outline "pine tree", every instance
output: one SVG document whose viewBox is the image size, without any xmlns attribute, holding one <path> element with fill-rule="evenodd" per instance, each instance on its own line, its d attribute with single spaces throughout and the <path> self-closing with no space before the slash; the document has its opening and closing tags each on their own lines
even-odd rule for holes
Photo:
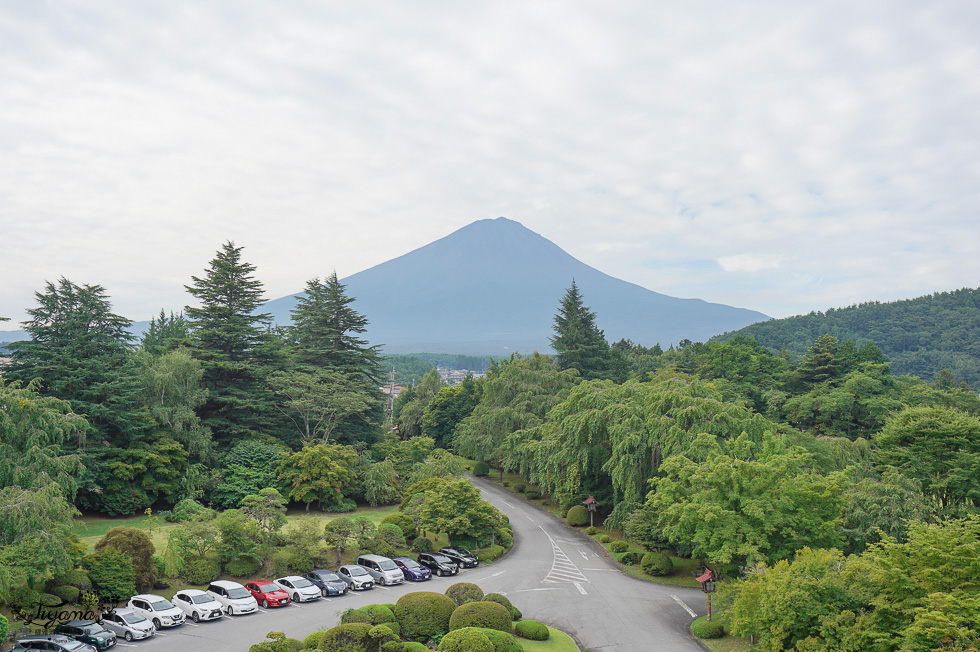
<svg viewBox="0 0 980 652">
<path fill-rule="evenodd" d="M 204 368 L 203 384 L 210 394 L 207 400 L 197 411 L 205 425 L 210 427 L 219 445 L 230 445 L 241 438 L 250 436 L 268 427 L 274 409 L 264 378 L 272 356 L 270 331 L 271 316 L 267 313 L 254 314 L 263 302 L 263 284 L 253 276 L 254 266 L 243 261 L 241 255 L 242 248 L 228 240 L 211 261 L 204 278 L 192 277 L 193 285 L 184 287 L 201 303 L 200 307 L 186 306 L 185 310 L 190 323 L 190 341 L 193 353 L 201 361 Z"/>
<path fill-rule="evenodd" d="M 560 302 L 558 311 L 554 319 L 554 328 L 556 335 L 549 340 L 557 354 L 556 359 L 559 370 L 574 369 L 585 379 L 611 379 L 615 374 L 613 355 L 602 330 L 598 329 L 595 323 L 595 314 L 583 304 L 583 299 L 574 280 Z"/>
</svg>

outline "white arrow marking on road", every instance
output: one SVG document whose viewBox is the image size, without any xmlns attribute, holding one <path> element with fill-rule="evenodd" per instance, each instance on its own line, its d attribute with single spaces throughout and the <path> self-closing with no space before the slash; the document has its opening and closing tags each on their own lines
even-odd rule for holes
<svg viewBox="0 0 980 652">
<path fill-rule="evenodd" d="M 580 550 L 578 551 L 582 556 L 583 558 L 587 560 L 588 558 L 588 557 L 585 551 Z"/>
<path fill-rule="evenodd" d="M 675 595 L 671 594 L 671 598 L 676 602 L 689 613 L 692 618 L 696 618 L 698 615 L 679 598 Z"/>
</svg>

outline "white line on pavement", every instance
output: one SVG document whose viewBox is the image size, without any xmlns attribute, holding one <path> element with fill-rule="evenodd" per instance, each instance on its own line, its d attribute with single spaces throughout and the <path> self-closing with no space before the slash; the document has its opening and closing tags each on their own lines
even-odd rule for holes
<svg viewBox="0 0 980 652">
<path fill-rule="evenodd" d="M 588 559 L 587 553 L 581 550 L 578 551 L 584 559 Z"/>
<path fill-rule="evenodd" d="M 675 595 L 671 594 L 671 598 L 676 602 L 689 613 L 692 618 L 696 618 L 698 615 L 679 598 Z"/>
<path fill-rule="evenodd" d="M 579 582 L 574 582 L 574 586 L 577 588 L 580 593 L 584 595 L 588 595 L 587 592 L 584 587 L 583 588 Z"/>
</svg>

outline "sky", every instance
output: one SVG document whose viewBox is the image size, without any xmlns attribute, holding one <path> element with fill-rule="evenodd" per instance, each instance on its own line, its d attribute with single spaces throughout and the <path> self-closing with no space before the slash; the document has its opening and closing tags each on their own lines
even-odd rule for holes
<svg viewBox="0 0 980 652">
<path fill-rule="evenodd" d="M 138 321 L 192 302 L 184 287 L 203 272 L 224 241 L 235 241 L 271 299 L 301 291 L 307 280 L 335 271 L 342 278 L 423 246 L 476 220 L 503 216 L 518 221 L 594 268 L 658 292 L 754 309 L 775 317 L 980 285 L 980 4 L 974 0 L 623 2 L 538 1 L 506 2 L 246 1 L 6 0 L 0 4 L 0 315 L 11 318 L 0 329 L 17 329 L 49 280 L 103 285 L 117 313 Z"/>
</svg>

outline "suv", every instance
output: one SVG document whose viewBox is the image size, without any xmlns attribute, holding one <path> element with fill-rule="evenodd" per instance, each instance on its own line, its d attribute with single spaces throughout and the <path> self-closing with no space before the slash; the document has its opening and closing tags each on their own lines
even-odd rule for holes
<svg viewBox="0 0 980 652">
<path fill-rule="evenodd" d="M 479 564 L 479 560 L 478 556 L 467 549 L 459 546 L 442 547 L 438 552 L 448 557 L 462 568 L 471 568 L 475 567 Z"/>
<path fill-rule="evenodd" d="M 184 613 L 163 597 L 150 594 L 143 594 L 132 597 L 126 606 L 138 612 L 151 621 L 158 630 L 164 627 L 171 627 L 181 625 L 184 621 Z"/>
<path fill-rule="evenodd" d="M 246 588 L 237 582 L 226 580 L 218 580 L 210 583 L 206 592 L 224 606 L 225 613 L 229 615 L 241 614 L 254 612 L 258 610 L 258 605 L 256 600 Z"/>
<path fill-rule="evenodd" d="M 350 588 L 355 590 L 362 589 L 369 589 L 373 588 L 374 584 L 373 576 L 369 574 L 365 568 L 359 565 L 353 564 L 341 566 L 338 570 L 338 575 L 347 583 Z"/>
<path fill-rule="evenodd" d="M 430 569 L 437 576 L 454 575 L 458 573 L 459 569 L 458 565 L 445 555 L 438 553 L 421 553 L 417 559 L 418 563 Z"/>
<path fill-rule="evenodd" d="M 66 621 L 55 626 L 54 633 L 68 636 L 93 646 L 98 650 L 104 650 L 116 644 L 116 635 L 112 632 L 107 630 L 100 624 L 91 620 L 74 619 Z"/>
<path fill-rule="evenodd" d="M 101 622 L 104 627 L 119 636 L 123 636 L 127 642 L 151 637 L 156 634 L 156 628 L 148 619 L 138 612 L 130 608 L 121 607 L 104 612 L 101 618 Z"/>
<path fill-rule="evenodd" d="M 17 644 L 12 648 L 11 652 L 21 652 L 29 650 L 43 650 L 53 652 L 96 652 L 95 648 L 87 644 L 64 635 L 46 634 L 44 635 L 37 635 L 27 636 L 17 640 Z"/>
<path fill-rule="evenodd" d="M 304 577 L 320 588 L 322 597 L 326 597 L 330 595 L 345 595 L 349 588 L 346 582 L 340 578 L 337 574 L 332 571 L 324 569 L 319 569 L 303 574 Z"/>
<path fill-rule="evenodd" d="M 357 564 L 364 567 L 373 578 L 381 585 L 402 584 L 405 579 L 404 575 L 395 562 L 389 558 L 378 555 L 370 554 L 366 554 L 360 556 L 357 560 Z"/>
</svg>

